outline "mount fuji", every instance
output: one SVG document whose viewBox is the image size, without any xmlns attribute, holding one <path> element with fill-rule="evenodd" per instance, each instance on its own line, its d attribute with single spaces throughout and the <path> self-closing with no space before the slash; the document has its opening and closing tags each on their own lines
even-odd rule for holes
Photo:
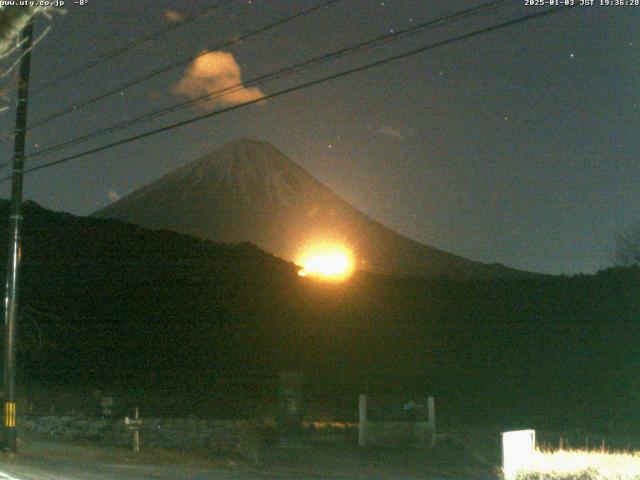
<svg viewBox="0 0 640 480">
<path fill-rule="evenodd" d="M 208 154 L 177 169 L 93 214 L 98 217 L 114 219 L 153 229 L 173 231 L 213 241 L 230 243 L 249 242 L 277 256 L 295 262 L 302 249 L 311 243 L 326 242 L 341 244 L 353 252 L 358 269 L 388 274 L 459 279 L 492 278 L 528 274 L 497 264 L 486 264 L 470 260 L 414 241 L 386 227 L 352 206 L 316 179 L 300 166 L 270 144 L 253 140 L 244 139 L 225 144 Z"/>
</svg>

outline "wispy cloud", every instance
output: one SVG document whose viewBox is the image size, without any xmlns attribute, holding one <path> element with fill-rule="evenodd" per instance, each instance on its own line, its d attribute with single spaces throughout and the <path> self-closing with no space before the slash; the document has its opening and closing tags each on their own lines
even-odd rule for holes
<svg viewBox="0 0 640 480">
<path fill-rule="evenodd" d="M 110 190 L 107 194 L 108 198 L 112 201 L 117 201 L 121 198 L 119 194 L 113 190 Z"/>
<path fill-rule="evenodd" d="M 173 91 L 177 94 L 186 96 L 195 99 L 224 90 L 225 94 L 221 96 L 212 98 L 199 104 L 204 108 L 210 110 L 220 106 L 230 106 L 265 97 L 263 93 L 259 88 L 248 88 L 243 86 L 240 67 L 231 53 L 220 51 L 214 51 L 199 56 L 187 69 L 181 80 L 174 86 Z"/>
<path fill-rule="evenodd" d="M 395 127 L 389 126 L 384 126 L 378 129 L 378 133 L 389 138 L 394 139 L 398 141 L 404 140 L 405 136 L 400 129 Z"/>
<path fill-rule="evenodd" d="M 166 10 L 165 13 L 165 19 L 172 23 L 180 23 L 184 21 L 184 15 L 179 12 L 175 10 Z"/>
</svg>

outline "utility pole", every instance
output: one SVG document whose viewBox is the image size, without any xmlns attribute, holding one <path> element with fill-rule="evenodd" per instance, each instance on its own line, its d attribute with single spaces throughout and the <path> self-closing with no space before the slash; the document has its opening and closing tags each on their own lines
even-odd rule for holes
<svg viewBox="0 0 640 480">
<path fill-rule="evenodd" d="M 3 449 L 17 454 L 15 371 L 15 357 L 16 325 L 18 314 L 18 290 L 19 270 L 22 252 L 21 247 L 21 234 L 20 230 L 22 221 L 21 210 L 25 147 L 30 64 L 33 30 L 33 16 L 22 31 L 20 37 L 22 57 L 20 61 L 13 162 L 12 160 L 12 190 L 9 222 L 10 228 L 10 242 L 7 269 L 5 307 L 4 340 L 4 406 L 3 410 L 4 442 Z"/>
</svg>

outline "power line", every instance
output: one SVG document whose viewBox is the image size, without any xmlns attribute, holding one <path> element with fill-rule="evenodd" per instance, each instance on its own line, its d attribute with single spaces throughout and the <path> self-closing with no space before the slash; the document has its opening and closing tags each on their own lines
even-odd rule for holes
<svg viewBox="0 0 640 480">
<path fill-rule="evenodd" d="M 194 117 L 189 119 L 152 130 L 105 145 L 59 159 L 42 165 L 25 170 L 25 174 L 51 167 L 79 158 L 161 133 L 235 110 L 250 105 L 278 97 L 327 82 L 406 58 L 437 48 L 455 43 L 504 28 L 529 21 L 534 19 L 552 15 L 568 9 L 573 6 L 559 6 L 544 11 L 507 21 L 468 33 L 385 58 L 380 60 L 346 70 L 287 88 L 260 98 Z M 11 176 L 0 178 L 0 183 L 9 180 Z"/>
<path fill-rule="evenodd" d="M 411 27 L 388 34 L 381 35 L 369 40 L 325 54 L 320 55 L 296 64 L 251 79 L 199 97 L 188 101 L 178 103 L 99 130 L 52 146 L 45 149 L 34 152 L 27 157 L 31 158 L 48 154 L 58 150 L 75 145 L 142 123 L 185 109 L 205 101 L 221 97 L 250 86 L 260 85 L 268 81 L 303 71 L 313 66 L 351 54 L 367 48 L 372 48 L 416 34 L 426 29 L 445 25 L 449 23 L 480 14 L 513 0 L 497 0 L 467 10 L 459 11 L 443 17 L 417 24 Z M 1 169 L 5 164 L 0 164 Z"/>
<path fill-rule="evenodd" d="M 55 112 L 36 121 L 28 127 L 29 130 L 37 128 L 62 116 L 79 110 L 87 106 L 109 97 L 161 74 L 187 64 L 208 53 L 206 51 L 196 55 L 160 68 L 133 80 L 124 83 L 112 89 L 90 98 Z M 279 19 L 264 26 L 228 40 L 218 45 L 213 47 L 213 50 L 219 50 L 239 43 L 251 37 L 265 32 L 276 27 L 294 20 L 300 17 L 306 16 L 326 6 L 339 2 L 340 0 L 327 0 L 308 8 L 302 10 L 292 15 Z"/>
<path fill-rule="evenodd" d="M 223 5 L 227 0 L 219 0 L 214 5 L 201 10 L 190 16 L 178 23 L 172 23 L 161 29 L 145 36 L 140 39 L 134 40 L 120 47 L 98 56 L 81 67 L 67 74 L 55 78 L 39 88 L 34 89 L 31 95 L 36 95 L 49 89 L 54 87 L 60 83 L 80 75 L 87 71 L 132 49 L 138 45 L 160 37 L 172 31 L 211 13 Z"/>
</svg>

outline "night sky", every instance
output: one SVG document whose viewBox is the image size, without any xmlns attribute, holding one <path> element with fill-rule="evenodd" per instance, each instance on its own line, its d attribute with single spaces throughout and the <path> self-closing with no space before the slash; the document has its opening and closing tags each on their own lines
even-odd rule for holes
<svg viewBox="0 0 640 480">
<path fill-rule="evenodd" d="M 358 209 L 409 238 L 473 259 L 544 273 L 592 273 L 609 265 L 615 232 L 640 220 L 640 141 L 640 6 L 600 6 L 598 0 L 593 7 L 581 6 L 502 29 L 397 61 L 29 174 L 25 178 L 25 197 L 51 209 L 86 215 L 225 142 L 243 137 L 269 141 Z M 226 0 L 207 14 L 178 27 L 185 18 L 218 2 L 163 0 L 89 0 L 83 7 L 67 1 L 67 14 L 38 19 L 37 33 L 50 24 L 53 29 L 37 46 L 32 58 L 32 92 L 104 54 L 174 24 L 168 33 L 133 46 L 125 52 L 30 98 L 29 119 L 31 123 L 159 68 L 216 48 L 228 40 L 321 2 L 317 1 Z M 484 3 L 476 2 L 393 0 L 343 0 L 225 49 L 230 55 L 207 56 L 197 65 L 187 64 L 28 132 L 29 153 L 191 98 L 221 84 L 202 75 L 210 68 L 224 69 L 226 75 L 217 82 L 233 82 L 239 73 L 244 81 L 306 59 Z M 235 93 L 227 105 L 267 95 L 297 84 L 549 8 L 528 6 L 522 0 L 509 2 L 482 15 L 437 28 Z M 222 107 L 209 102 L 48 155 L 26 160 L 28 168 Z M 13 109 L 0 115 L 0 132 L 10 131 L 14 120 Z M 1 145 L 2 158 L 10 160 L 12 141 Z M 9 182 L 3 182 L 0 195 L 9 197 Z M 2 88 L 13 88 L 6 78 Z"/>
</svg>

